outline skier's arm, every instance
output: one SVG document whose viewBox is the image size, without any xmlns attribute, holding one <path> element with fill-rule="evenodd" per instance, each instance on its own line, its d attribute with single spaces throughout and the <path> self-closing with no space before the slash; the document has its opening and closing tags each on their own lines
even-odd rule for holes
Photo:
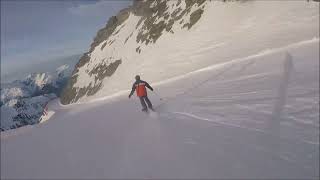
<svg viewBox="0 0 320 180">
<path fill-rule="evenodd" d="M 135 90 L 135 84 L 133 84 L 132 89 L 129 95 L 129 98 L 132 96 Z"/>
<path fill-rule="evenodd" d="M 152 92 L 153 90 L 153 89 L 146 81 L 145 83 L 146 87 L 150 89 Z"/>
</svg>

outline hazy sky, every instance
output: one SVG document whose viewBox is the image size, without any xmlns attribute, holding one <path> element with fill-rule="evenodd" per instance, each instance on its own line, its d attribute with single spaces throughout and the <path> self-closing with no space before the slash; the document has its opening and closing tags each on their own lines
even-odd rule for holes
<svg viewBox="0 0 320 180">
<path fill-rule="evenodd" d="M 129 0 L 103 0 L 101 1 L 91 0 L 6 0 L 1 0 L 1 72 L 11 71 L 33 62 L 45 61 L 59 57 L 68 56 L 81 53 L 87 51 L 97 31 L 105 25 L 110 16 L 114 15 L 121 9 L 127 7 L 133 3 Z"/>
</svg>

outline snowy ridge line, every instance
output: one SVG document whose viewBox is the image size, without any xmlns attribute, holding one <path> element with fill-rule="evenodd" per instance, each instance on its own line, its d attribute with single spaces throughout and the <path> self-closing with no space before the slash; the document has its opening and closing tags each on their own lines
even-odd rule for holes
<svg viewBox="0 0 320 180">
<path fill-rule="evenodd" d="M 297 43 L 290 44 L 290 45 L 279 48 L 276 48 L 268 50 L 262 51 L 259 53 L 242 58 L 238 58 L 227 62 L 214 65 L 204 68 L 188 73 L 184 76 L 180 78 L 182 79 L 188 76 L 192 76 L 192 74 L 200 73 L 204 71 L 210 71 L 214 69 L 219 68 L 220 66 L 228 68 L 228 67 L 233 68 L 234 64 L 238 63 L 252 60 L 254 58 L 281 52 L 286 49 L 289 49 L 299 45 L 309 44 L 314 42 L 319 41 L 319 38 L 314 38 L 310 40 L 301 41 Z M 161 106 L 169 101 L 176 99 L 178 95 L 179 96 L 186 94 L 191 91 L 196 87 L 198 87 L 204 84 L 212 78 L 212 76 L 210 76 L 210 77 L 191 87 L 187 90 L 184 92 L 173 95 L 175 96 L 167 97 L 166 101 L 161 103 L 162 104 L 157 105 L 157 107 Z M 271 75 L 274 73 L 264 73 L 260 74 L 255 74 L 241 77 L 237 79 L 228 80 L 226 81 L 218 81 L 213 84 L 219 84 L 223 83 L 236 81 L 250 78 L 251 77 L 257 77 L 265 75 Z M 174 78 L 178 78 L 181 76 L 178 76 Z M 176 79 L 172 81 L 179 80 L 177 79 Z"/>
<path fill-rule="evenodd" d="M 227 126 L 238 128 L 245 129 L 251 131 L 259 132 L 264 134 L 274 136 L 273 134 L 266 131 L 264 131 L 260 129 L 254 128 L 250 128 L 243 126 L 230 123 L 223 122 L 219 121 L 217 121 L 210 119 L 198 116 L 190 113 L 184 112 L 171 112 L 174 114 L 178 114 L 182 115 L 196 119 L 206 121 L 211 122 L 222 125 Z M 299 142 L 304 144 L 319 145 L 319 142 L 315 142 L 304 140 L 300 140 Z M 285 139 L 289 139 L 288 137 L 282 136 L 277 136 L 277 137 Z"/>
<path fill-rule="evenodd" d="M 197 70 L 178 76 L 165 80 L 158 82 L 152 84 L 159 85 L 160 85 L 178 80 L 185 78 L 186 76 L 190 76 L 202 72 L 210 71 L 215 69 L 229 65 L 231 65 L 234 63 L 238 63 L 254 59 L 255 58 L 260 57 L 266 55 L 270 55 L 272 54 L 281 52 L 281 51 L 289 49 L 298 47 L 299 46 L 319 42 L 319 37 L 314 37 L 313 39 L 305 40 L 287 45 L 282 47 L 270 49 L 266 49 L 256 54 L 247 56 L 245 57 L 239 58 L 223 63 L 216 64 L 203 68 Z"/>
<path fill-rule="evenodd" d="M 281 52 L 287 50 L 299 47 L 300 46 L 307 45 L 305 44 L 319 43 L 319 37 L 314 37 L 314 38 L 306 40 L 301 41 L 277 48 L 266 49 L 261 51 L 256 54 L 250 55 L 245 57 L 239 58 L 234 59 L 224 63 L 215 64 L 204 68 L 201 68 L 197 70 L 177 76 L 153 83 L 152 82 L 153 86 L 159 86 L 165 84 L 174 82 L 203 72 L 206 72 L 218 69 L 235 63 L 239 63 L 251 60 L 255 58 L 267 55 L 269 55 Z M 59 101 L 59 105 L 63 107 L 71 107 L 77 105 L 92 103 L 101 101 L 110 100 L 114 99 L 114 98 L 123 96 L 129 93 L 131 91 L 129 90 L 123 90 L 118 92 L 111 95 L 100 98 L 93 99 L 86 102 L 78 102 L 70 104 L 64 105 Z"/>
</svg>

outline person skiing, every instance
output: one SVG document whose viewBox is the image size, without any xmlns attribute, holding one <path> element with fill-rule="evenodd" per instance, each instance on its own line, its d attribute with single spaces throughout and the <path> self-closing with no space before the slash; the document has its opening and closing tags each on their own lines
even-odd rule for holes
<svg viewBox="0 0 320 180">
<path fill-rule="evenodd" d="M 135 78 L 136 81 L 133 84 L 132 89 L 129 95 L 129 97 L 130 99 L 133 94 L 135 90 L 136 92 L 136 93 L 139 98 L 143 109 L 141 110 L 144 111 L 148 111 L 147 106 L 148 104 L 149 110 L 150 108 L 153 112 L 154 110 L 152 104 L 149 99 L 147 95 L 147 92 L 146 87 L 153 91 L 153 88 L 146 82 L 142 80 L 141 80 L 139 75 L 136 75 Z M 147 102 L 147 105 L 146 104 Z"/>
</svg>

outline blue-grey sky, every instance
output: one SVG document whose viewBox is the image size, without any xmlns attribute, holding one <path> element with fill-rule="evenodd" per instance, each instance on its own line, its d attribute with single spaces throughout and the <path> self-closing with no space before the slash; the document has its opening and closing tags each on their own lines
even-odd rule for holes
<svg viewBox="0 0 320 180">
<path fill-rule="evenodd" d="M 81 53 L 87 51 L 97 31 L 105 25 L 110 16 L 114 15 L 120 10 L 132 4 L 132 0 L 103 0 L 99 1 L 95 0 L 1 0 L 1 72 L 13 71 L 26 65 L 37 62 L 46 61 Z"/>
</svg>

